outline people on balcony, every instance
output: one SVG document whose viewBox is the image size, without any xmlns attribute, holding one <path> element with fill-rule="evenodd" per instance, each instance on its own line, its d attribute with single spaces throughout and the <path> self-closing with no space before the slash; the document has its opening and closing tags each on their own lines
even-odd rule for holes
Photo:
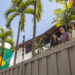
<svg viewBox="0 0 75 75">
<path fill-rule="evenodd" d="M 59 29 L 61 34 L 60 38 L 60 42 L 63 43 L 67 41 L 70 41 L 71 39 L 70 33 L 65 31 L 65 28 L 64 27 L 60 27 Z"/>
<path fill-rule="evenodd" d="M 51 45 L 51 47 L 55 46 L 59 44 L 59 41 L 57 36 L 54 32 L 54 34 L 52 34 Z"/>
<path fill-rule="evenodd" d="M 72 28 L 72 39 L 74 39 L 75 37 L 75 22 L 73 22 L 75 21 L 71 22 L 71 24 L 70 24 Z"/>
</svg>

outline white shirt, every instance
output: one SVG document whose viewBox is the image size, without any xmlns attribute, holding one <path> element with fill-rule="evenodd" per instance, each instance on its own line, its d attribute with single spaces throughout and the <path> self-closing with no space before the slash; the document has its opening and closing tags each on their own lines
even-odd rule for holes
<svg viewBox="0 0 75 75">
<path fill-rule="evenodd" d="M 75 37 L 75 30 L 72 30 L 72 39 L 74 39 Z"/>
</svg>

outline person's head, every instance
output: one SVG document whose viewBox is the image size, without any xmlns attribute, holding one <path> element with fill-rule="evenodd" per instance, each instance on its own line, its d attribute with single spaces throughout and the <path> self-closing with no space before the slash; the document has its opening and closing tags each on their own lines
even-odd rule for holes
<svg viewBox="0 0 75 75">
<path fill-rule="evenodd" d="M 59 29 L 61 34 L 64 34 L 65 32 L 65 28 L 64 27 L 60 27 Z"/>
<path fill-rule="evenodd" d="M 71 22 L 70 24 L 73 30 L 74 28 L 75 30 L 75 22 Z"/>
<path fill-rule="evenodd" d="M 52 35 L 52 39 L 55 40 L 57 40 L 57 36 L 54 32 Z"/>
</svg>

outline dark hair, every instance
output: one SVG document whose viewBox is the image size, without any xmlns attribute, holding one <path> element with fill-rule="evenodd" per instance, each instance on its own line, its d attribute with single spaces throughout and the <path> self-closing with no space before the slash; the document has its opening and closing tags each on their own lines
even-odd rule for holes
<svg viewBox="0 0 75 75">
<path fill-rule="evenodd" d="M 54 40 L 53 35 L 56 35 L 56 41 L 58 41 L 58 37 L 57 37 L 56 33 L 53 33 L 51 37 L 53 43 Z"/>
<path fill-rule="evenodd" d="M 60 29 L 61 28 L 65 30 L 65 27 L 61 26 L 63 27 L 58 28 Z"/>
<path fill-rule="evenodd" d="M 75 22 L 71 22 L 70 24 L 73 24 L 75 27 Z"/>
<path fill-rule="evenodd" d="M 64 24 L 64 26 L 59 27 L 59 31 L 60 33 L 60 28 L 63 28 L 66 32 L 68 28 L 68 26 L 67 28 Z"/>
</svg>

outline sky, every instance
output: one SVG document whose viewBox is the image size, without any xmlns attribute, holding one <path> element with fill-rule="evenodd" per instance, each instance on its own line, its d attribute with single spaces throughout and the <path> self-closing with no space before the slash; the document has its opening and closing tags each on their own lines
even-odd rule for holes
<svg viewBox="0 0 75 75">
<path fill-rule="evenodd" d="M 62 5 L 59 4 L 54 1 L 53 2 L 49 2 L 49 0 L 42 0 L 43 11 L 41 19 L 38 23 L 37 21 L 37 29 L 36 36 L 38 36 L 42 34 L 52 27 L 54 25 L 50 23 L 52 22 L 55 17 L 56 19 L 56 16 L 54 14 L 54 10 L 60 8 L 62 8 Z M 33 15 L 26 14 L 26 19 L 25 28 L 25 32 L 21 32 L 20 34 L 20 38 L 19 43 L 22 43 L 23 37 L 24 34 L 26 38 L 26 40 L 27 40 L 31 39 L 33 36 L 33 23 L 32 18 L 33 20 Z M 5 15 L 4 15 L 7 9 L 8 10 L 9 9 L 12 3 L 11 4 L 11 0 L 1 0 L 0 3 L 0 27 L 4 27 L 6 29 L 5 25 L 6 25 Z M 16 44 L 17 34 L 19 21 L 20 17 L 19 16 L 17 17 L 12 21 L 11 25 L 13 30 L 14 38 L 13 38 Z"/>
</svg>

